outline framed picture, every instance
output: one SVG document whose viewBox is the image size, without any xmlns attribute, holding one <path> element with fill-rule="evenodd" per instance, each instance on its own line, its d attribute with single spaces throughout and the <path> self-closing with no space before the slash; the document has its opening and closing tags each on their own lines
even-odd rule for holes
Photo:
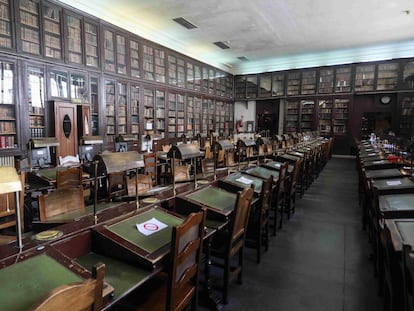
<svg viewBox="0 0 414 311">
<path fill-rule="evenodd" d="M 254 121 L 247 121 L 246 124 L 246 128 L 248 133 L 252 133 L 254 130 Z"/>
</svg>

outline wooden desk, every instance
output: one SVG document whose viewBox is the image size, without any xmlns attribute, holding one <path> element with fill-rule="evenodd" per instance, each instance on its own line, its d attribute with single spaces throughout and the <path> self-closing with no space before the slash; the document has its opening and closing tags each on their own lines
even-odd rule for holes
<svg viewBox="0 0 414 311">
<path fill-rule="evenodd" d="M 392 178 L 397 177 L 408 176 L 403 170 L 396 168 L 388 168 L 388 169 L 368 170 L 367 170 L 365 174 L 367 179 L 381 179 Z"/>
<path fill-rule="evenodd" d="M 188 214 L 192 212 L 200 210 L 202 206 L 207 208 L 207 218 L 213 220 L 226 221 L 233 210 L 235 205 L 237 196 L 236 194 L 214 186 L 209 186 L 197 190 L 187 194 L 177 196 L 175 199 L 175 211 L 180 214 Z"/>
<path fill-rule="evenodd" d="M 397 163 L 394 163 L 388 160 L 377 160 L 375 161 L 363 161 L 362 164 L 365 169 L 369 170 L 382 169 L 393 168 L 398 167 Z"/>
<path fill-rule="evenodd" d="M 372 182 L 372 186 L 377 188 L 378 189 L 378 193 L 379 195 L 386 194 L 407 193 L 414 192 L 414 183 L 410 178 L 406 177 L 400 177 L 398 178 L 376 179 L 375 178 Z"/>
<path fill-rule="evenodd" d="M 1 286 L 0 297 L 2 310 L 27 310 L 45 296 L 50 291 L 56 287 L 64 284 L 83 281 L 89 274 L 81 273 L 82 268 L 75 265 L 66 264 L 62 258 L 58 256 L 52 256 L 56 253 L 51 250 L 49 251 L 27 259 L 14 264 L 0 270 L 0 282 Z"/>
<path fill-rule="evenodd" d="M 396 219 L 401 218 L 414 218 L 414 194 L 394 194 L 390 195 L 380 195 L 378 199 L 379 201 L 379 208 L 383 218 L 389 219 L 392 218 Z"/>
<path fill-rule="evenodd" d="M 414 246 L 414 219 L 385 219 L 385 225 L 389 228 L 391 235 L 391 239 L 393 244 L 394 250 L 401 259 L 402 248 L 403 244 L 408 244 Z"/>
<path fill-rule="evenodd" d="M 266 168 L 267 168 L 279 171 L 281 166 L 283 165 L 283 162 L 277 161 L 273 161 L 265 163 L 262 166 Z M 294 168 L 294 165 L 289 164 L 288 167 L 288 173 L 292 173 Z"/>
<path fill-rule="evenodd" d="M 273 181 L 275 181 L 278 179 L 279 175 L 279 171 L 266 168 L 267 167 L 255 166 L 257 167 L 250 168 L 244 171 L 246 174 L 264 179 L 267 179 L 273 176 Z"/>
<path fill-rule="evenodd" d="M 263 182 L 263 178 L 257 177 L 240 172 L 239 173 L 235 173 L 227 176 L 222 179 L 218 180 L 217 186 L 224 189 L 229 191 L 234 192 L 240 191 L 246 188 L 249 188 L 253 183 L 254 187 L 254 192 L 256 197 L 258 197 L 261 191 Z"/>
</svg>

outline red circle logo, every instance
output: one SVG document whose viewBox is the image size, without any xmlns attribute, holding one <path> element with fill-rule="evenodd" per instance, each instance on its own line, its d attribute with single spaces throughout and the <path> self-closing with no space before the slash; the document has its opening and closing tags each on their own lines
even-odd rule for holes
<svg viewBox="0 0 414 311">
<path fill-rule="evenodd" d="M 145 229 L 149 231 L 155 231 L 159 229 L 158 225 L 153 223 L 146 223 L 143 225 L 144 229 Z"/>
</svg>

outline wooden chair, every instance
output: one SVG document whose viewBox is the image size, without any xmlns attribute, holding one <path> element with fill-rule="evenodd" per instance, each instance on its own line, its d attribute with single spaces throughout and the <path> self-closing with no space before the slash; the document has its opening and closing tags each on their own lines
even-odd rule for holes
<svg viewBox="0 0 414 311">
<path fill-rule="evenodd" d="M 403 244 L 403 259 L 402 257 L 403 264 L 403 283 L 404 301 L 405 311 L 410 311 L 414 310 L 414 253 L 412 249 L 411 245 Z"/>
<path fill-rule="evenodd" d="M 80 210 L 86 212 L 85 208 L 83 188 L 81 187 L 62 187 L 64 188 L 59 188 L 47 194 L 41 194 L 39 197 L 39 212 L 41 221 L 47 221 L 51 217 L 73 211 Z"/>
<path fill-rule="evenodd" d="M 56 174 L 56 180 L 57 188 L 66 187 L 78 187 L 82 186 L 83 172 L 82 168 L 80 167 L 70 167 L 64 169 L 58 168 Z"/>
<path fill-rule="evenodd" d="M 262 246 L 264 246 L 264 250 L 267 251 L 269 244 L 269 217 L 270 199 L 272 190 L 273 182 L 273 175 L 267 179 L 263 181 L 263 183 L 260 195 L 260 208 L 255 209 L 251 212 L 246 235 L 246 247 L 252 247 L 256 249 L 256 258 L 258 264 L 261 260 Z"/>
<path fill-rule="evenodd" d="M 284 208 L 285 207 L 286 189 L 286 180 L 287 176 L 288 162 L 284 162 L 280 167 L 279 172 L 279 176 L 277 182 L 277 188 L 275 194 L 272 198 L 272 202 L 270 211 L 271 211 L 269 219 L 271 223 L 271 226 L 273 230 L 273 236 L 277 235 L 276 234 L 278 217 L 278 212 L 280 215 L 279 228 L 282 228 Z"/>
<path fill-rule="evenodd" d="M 151 177 L 150 175 L 142 174 L 138 174 L 138 193 L 143 193 L 151 189 L 152 187 L 152 182 Z M 128 177 L 127 180 L 128 194 L 129 196 L 137 194 L 136 193 L 136 179 L 135 174 L 134 176 Z"/>
<path fill-rule="evenodd" d="M 75 156 L 68 155 L 63 157 L 61 156 L 59 156 L 59 162 L 60 166 L 67 167 L 75 166 L 79 166 L 80 164 L 80 159 L 78 154 Z"/>
<path fill-rule="evenodd" d="M 197 293 L 200 262 L 205 228 L 205 218 L 206 212 L 203 208 L 200 212 L 190 214 L 182 224 L 172 228 L 172 236 L 170 260 L 167 273 L 163 272 L 154 278 L 150 279 L 145 285 L 129 295 L 119 306 L 119 310 L 124 310 L 161 311 L 159 310 L 174 311 L 183 310 L 190 305 L 192 310 L 196 310 L 197 306 Z"/>
<path fill-rule="evenodd" d="M 295 162 L 293 170 L 290 176 L 287 180 L 286 194 L 286 198 L 285 202 L 286 204 L 285 209 L 288 215 L 288 219 L 290 219 L 291 214 L 295 214 L 296 196 L 296 187 L 300 172 L 303 161 L 304 160 L 300 159 Z"/>
<path fill-rule="evenodd" d="M 12 229 L 13 235 L 6 231 L 6 234 L 0 234 L 0 245 L 7 244 L 16 241 L 16 235 L 13 233 L 16 227 L 17 215 L 15 209 L 16 206 L 15 199 L 16 198 L 14 193 L 7 194 L 0 194 L 0 231 Z M 26 173 L 22 170 L 19 175 L 22 187 L 22 191 L 20 191 L 19 196 L 19 202 L 21 226 L 21 232 L 24 233 L 24 205 L 25 185 Z M 12 219 L 10 219 L 11 214 L 16 216 Z"/>
<path fill-rule="evenodd" d="M 404 295 L 403 294 L 403 282 L 401 270 L 400 259 L 394 249 L 389 228 L 385 224 L 380 231 L 381 251 L 381 263 L 380 267 L 381 272 L 379 274 L 383 275 L 381 284 L 380 284 L 380 292 L 383 297 L 384 306 L 383 310 L 403 310 Z"/>
<path fill-rule="evenodd" d="M 127 177 L 125 172 L 114 172 L 107 175 L 108 183 L 108 201 L 117 196 L 119 196 L 126 195 L 128 190 L 127 183 Z"/>
<path fill-rule="evenodd" d="M 148 175 L 150 175 L 152 182 L 153 186 L 157 185 L 157 157 L 156 153 L 151 153 L 147 154 L 144 154 L 144 173 Z"/>
<path fill-rule="evenodd" d="M 185 182 L 190 180 L 190 174 L 189 165 L 186 163 L 179 165 L 174 165 L 174 175 L 173 177 L 175 182 Z"/>
<path fill-rule="evenodd" d="M 105 270 L 105 266 L 102 262 L 93 267 L 93 278 L 85 280 L 84 282 L 79 282 L 60 286 L 51 291 L 44 299 L 31 309 L 33 311 L 47 311 L 66 310 L 77 311 L 90 310 L 97 311 L 102 309 L 102 299 L 103 285 Z"/>
<path fill-rule="evenodd" d="M 212 264 L 220 267 L 224 269 L 222 289 L 222 302 L 227 305 L 228 302 L 228 297 L 229 285 L 231 281 L 237 278 L 238 283 L 242 284 L 243 260 L 243 253 L 245 241 L 246 230 L 249 217 L 250 209 L 254 191 L 253 187 L 247 188 L 237 194 L 236 204 L 227 228 L 224 232 L 220 232 L 213 238 L 211 250 Z M 231 260 L 236 257 L 236 260 Z"/>
</svg>

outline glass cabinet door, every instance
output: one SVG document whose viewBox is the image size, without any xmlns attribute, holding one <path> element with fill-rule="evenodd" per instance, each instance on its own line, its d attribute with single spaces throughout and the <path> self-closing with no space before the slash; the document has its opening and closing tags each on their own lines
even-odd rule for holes
<svg viewBox="0 0 414 311">
<path fill-rule="evenodd" d="M 99 135 L 99 83 L 99 79 L 95 77 L 91 77 L 90 79 L 90 83 L 91 109 L 91 115 L 92 135 L 95 136 Z"/>
<path fill-rule="evenodd" d="M 134 77 L 140 78 L 141 74 L 140 69 L 140 61 L 139 52 L 140 50 L 138 41 L 130 39 L 130 64 L 131 76 Z"/>
<path fill-rule="evenodd" d="M 19 8 L 20 26 L 20 30 L 21 48 L 23 52 L 32 54 L 36 55 L 40 55 L 41 51 L 40 46 L 40 33 L 39 10 L 39 1 L 23 0 L 19 0 Z"/>
<path fill-rule="evenodd" d="M 161 134 L 164 133 L 165 129 L 165 92 L 166 91 L 156 90 L 156 107 L 155 111 L 156 121 L 156 126 L 157 132 Z"/>
<path fill-rule="evenodd" d="M 55 70 L 50 71 L 50 93 L 51 97 L 68 98 L 68 73 Z"/>
<path fill-rule="evenodd" d="M 44 94 L 44 69 L 32 66 L 27 67 L 27 84 L 29 115 L 29 121 L 30 137 L 33 138 L 46 137 L 45 128 L 45 117 Z"/>
<path fill-rule="evenodd" d="M 12 26 L 10 14 L 10 1 L 8 0 L 0 0 L 0 47 L 3 48 L 10 49 L 13 47 L 12 36 Z"/>
<path fill-rule="evenodd" d="M 321 99 L 323 100 L 319 100 L 319 131 L 321 136 L 331 136 L 332 132 L 332 114 L 333 104 L 331 99 Z"/>
<path fill-rule="evenodd" d="M 86 65 L 86 66 L 91 67 L 95 67 L 95 68 L 99 67 L 98 41 L 98 26 L 95 24 L 87 21 L 86 20 L 84 24 L 85 42 Z"/>
<path fill-rule="evenodd" d="M 106 128 L 105 132 L 108 144 L 110 143 L 114 143 L 115 139 L 115 82 L 110 80 L 106 80 L 105 83 L 105 114 L 106 122 L 105 126 Z"/>
<path fill-rule="evenodd" d="M 44 55 L 50 58 L 59 60 L 63 59 L 62 46 L 62 42 L 63 34 L 62 36 L 61 13 L 61 9 L 53 6 L 49 4 L 44 4 L 43 9 L 43 37 Z"/>
<path fill-rule="evenodd" d="M 83 52 L 82 29 L 82 22 L 81 18 L 70 14 L 66 14 L 66 30 L 67 56 L 67 60 L 72 63 L 81 64 L 83 63 Z"/>
<path fill-rule="evenodd" d="M 131 134 L 134 135 L 137 140 L 139 139 L 139 135 L 140 131 L 139 127 L 140 125 L 139 119 L 140 99 L 140 87 L 137 85 L 131 85 L 131 88 L 130 93 L 131 91 L 130 110 L 131 130 Z"/>
<path fill-rule="evenodd" d="M 1 78 L 1 87 L 0 110 L 0 149 L 4 149 L 17 148 L 18 141 L 17 140 L 17 129 L 16 106 L 15 100 L 14 77 L 14 64 L 7 62 L 0 62 Z"/>
<path fill-rule="evenodd" d="M 301 100 L 300 124 L 300 126 L 301 132 L 312 131 L 314 130 L 314 114 L 315 104 L 314 100 Z"/>
</svg>

